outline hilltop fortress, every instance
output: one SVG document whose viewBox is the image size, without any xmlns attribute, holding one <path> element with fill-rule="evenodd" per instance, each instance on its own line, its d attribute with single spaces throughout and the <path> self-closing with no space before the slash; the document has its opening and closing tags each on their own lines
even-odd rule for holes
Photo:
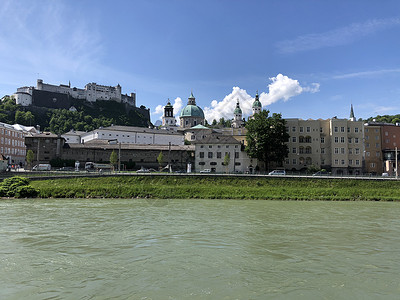
<svg viewBox="0 0 400 300">
<path fill-rule="evenodd" d="M 95 83 L 90 83 L 86 84 L 84 89 L 77 88 L 75 87 L 71 88 L 71 84 L 66 85 L 60 84 L 59 86 L 43 83 L 43 79 L 37 79 L 37 87 L 21 87 L 17 89 L 17 92 L 13 95 L 16 100 L 16 103 L 25 106 L 35 106 L 51 108 L 59 108 L 70 109 L 72 105 L 72 99 L 78 99 L 85 100 L 89 102 L 96 102 L 97 100 L 114 101 L 119 103 L 123 103 L 136 108 L 136 93 L 130 93 L 130 95 L 121 93 L 121 87 L 119 84 L 116 86 L 109 86 L 99 85 Z"/>
</svg>

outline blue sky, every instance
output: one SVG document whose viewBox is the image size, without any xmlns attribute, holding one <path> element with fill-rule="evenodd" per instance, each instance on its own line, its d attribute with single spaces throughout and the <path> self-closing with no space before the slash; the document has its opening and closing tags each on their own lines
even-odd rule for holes
<svg viewBox="0 0 400 300">
<path fill-rule="evenodd" d="M 159 0 L 130 1 L 48 0 L 3 0 L 0 5 L 0 97 L 14 93 L 19 86 L 35 86 L 38 77 L 51 84 L 69 84 L 82 88 L 89 82 L 113 86 L 121 83 L 123 93 L 137 92 L 137 104 L 150 108 L 153 123 L 160 119 L 163 106 L 170 100 L 177 116 L 192 91 L 199 106 L 203 108 L 209 122 L 220 117 L 230 118 L 238 98 L 246 118 L 251 112 L 251 104 L 257 91 L 265 109 L 282 114 L 283 118 L 324 119 L 333 117 L 348 118 L 352 103 L 357 118 L 366 118 L 380 114 L 400 114 L 400 1 L 347 0 L 321 1 L 316 0 L 244 1 L 235 0 L 225 1 Z"/>
</svg>

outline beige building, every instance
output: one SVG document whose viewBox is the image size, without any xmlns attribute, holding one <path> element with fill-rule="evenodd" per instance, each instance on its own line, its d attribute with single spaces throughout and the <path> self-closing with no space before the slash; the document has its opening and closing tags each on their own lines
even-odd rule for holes
<svg viewBox="0 0 400 300">
<path fill-rule="evenodd" d="M 319 119 L 318 120 L 286 119 L 287 125 L 287 131 L 290 136 L 289 142 L 287 143 L 289 150 L 288 158 L 285 160 L 284 167 L 289 170 L 298 171 L 303 171 L 312 166 L 330 171 L 335 175 L 353 175 L 362 174 L 364 148 L 363 145 L 363 122 L 345 119 L 340 119 L 334 118 L 325 120 Z"/>
</svg>

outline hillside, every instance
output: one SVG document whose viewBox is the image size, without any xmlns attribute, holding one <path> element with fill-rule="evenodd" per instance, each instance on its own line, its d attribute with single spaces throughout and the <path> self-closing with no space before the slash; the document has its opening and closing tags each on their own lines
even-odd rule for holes
<svg viewBox="0 0 400 300">
<path fill-rule="evenodd" d="M 11 124 L 17 123 L 28 126 L 34 126 L 39 125 L 42 131 L 50 131 L 57 134 L 67 132 L 72 129 L 82 131 L 90 131 L 100 127 L 110 126 L 111 124 L 129 126 L 147 127 L 150 123 L 149 111 L 145 107 L 138 108 L 120 103 L 108 101 L 99 101 L 91 103 L 81 100 L 73 100 L 73 105 L 78 111 L 71 111 L 64 109 L 52 109 L 32 106 L 24 107 L 15 104 L 15 100 L 5 95 L 0 104 L 0 122 Z"/>
</svg>

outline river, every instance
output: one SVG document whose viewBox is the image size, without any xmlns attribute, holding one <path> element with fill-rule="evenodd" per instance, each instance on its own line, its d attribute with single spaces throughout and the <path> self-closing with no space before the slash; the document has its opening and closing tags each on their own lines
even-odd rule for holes
<svg viewBox="0 0 400 300">
<path fill-rule="evenodd" d="M 400 292 L 400 203 L 380 202 L 325 202 L 205 200 L 73 199 L 47 199 L 43 200 L 4 200 L 0 202 L 0 299 L 252 299 L 398 299 Z"/>
</svg>

